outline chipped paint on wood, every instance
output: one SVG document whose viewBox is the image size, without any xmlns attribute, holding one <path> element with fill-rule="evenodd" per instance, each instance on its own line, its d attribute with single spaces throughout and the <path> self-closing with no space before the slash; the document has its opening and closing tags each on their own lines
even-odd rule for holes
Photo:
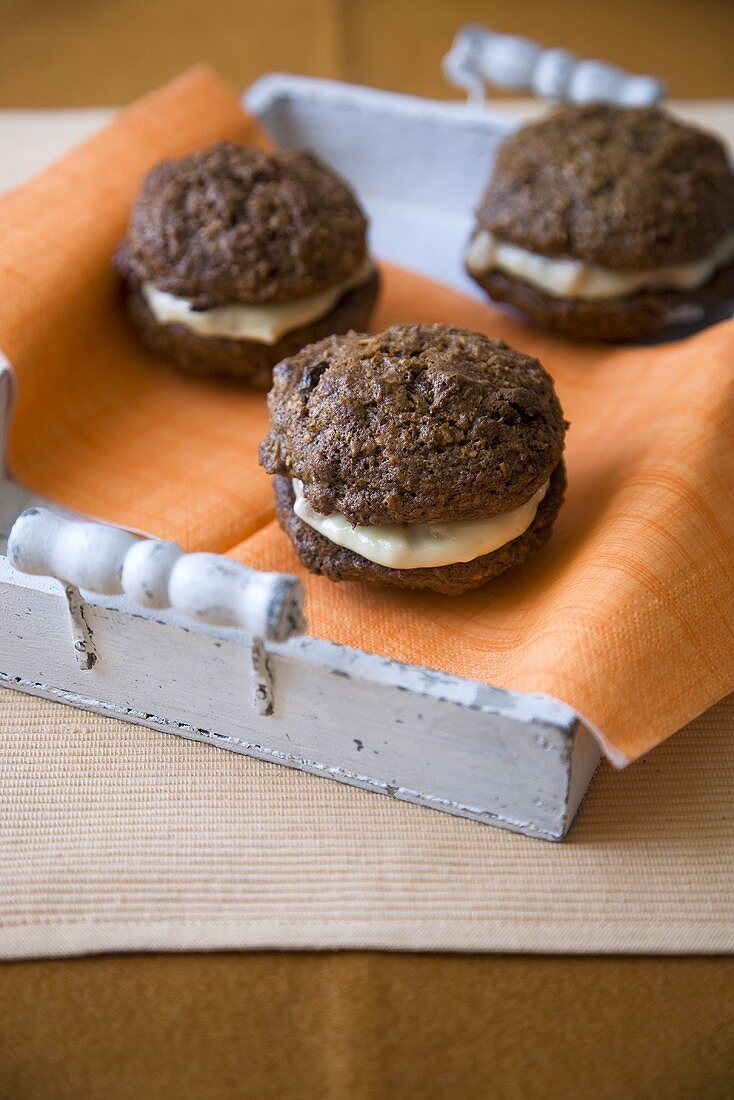
<svg viewBox="0 0 734 1100">
<path fill-rule="evenodd" d="M 74 653 L 80 666 L 84 670 L 90 670 L 96 662 L 97 655 L 92 636 L 92 632 L 87 624 L 84 612 L 84 601 L 78 588 L 70 584 L 65 584 L 64 590 L 70 621 Z"/>
<path fill-rule="evenodd" d="M 185 554 L 175 543 L 154 539 L 140 539 L 121 528 L 60 515 L 50 508 L 30 507 L 18 515 L 8 537 L 7 556 L 14 568 L 21 573 L 52 577 L 75 588 L 96 595 L 126 595 L 141 607 L 157 609 L 171 607 L 199 623 L 247 630 L 250 635 L 268 641 L 284 642 L 307 627 L 302 608 L 305 592 L 296 576 L 257 571 L 218 554 L 204 553 Z"/>
<path fill-rule="evenodd" d="M 513 692 L 495 691 L 485 696 L 482 685 L 445 676 L 312 639 L 300 638 L 267 648 L 267 663 L 276 688 L 275 705 L 268 716 L 253 709 L 252 643 L 242 631 L 186 626 L 174 611 L 135 611 L 123 597 L 86 598 L 85 615 L 99 656 L 93 670 L 81 671 L 69 646 L 59 644 L 68 628 L 68 610 L 61 588 L 48 578 L 20 576 L 0 558 L 0 597 L 6 614 L 0 642 L 0 679 L 10 686 L 223 747 L 432 808 L 547 839 L 560 839 L 565 833 L 601 754 L 592 738 L 568 707 L 534 696 L 524 714 Z"/>
</svg>

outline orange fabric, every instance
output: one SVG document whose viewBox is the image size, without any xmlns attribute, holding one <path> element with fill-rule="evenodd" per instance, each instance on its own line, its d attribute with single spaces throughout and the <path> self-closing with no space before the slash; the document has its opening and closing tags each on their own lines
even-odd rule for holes
<svg viewBox="0 0 734 1100">
<path fill-rule="evenodd" d="M 569 702 L 601 732 L 615 761 L 635 759 L 734 688 L 734 322 L 723 323 L 691 339 L 661 347 L 612 349 L 568 344 L 413 274 L 388 267 L 375 328 L 397 321 L 448 321 L 499 336 L 539 357 L 553 374 L 571 426 L 568 438 L 569 493 L 551 544 L 527 566 L 461 598 L 396 592 L 307 578 L 310 631 L 316 635 L 504 687 L 545 692 Z M 108 263 L 143 171 L 156 160 L 225 136 L 260 143 L 266 140 L 240 112 L 235 94 L 205 70 L 197 70 L 126 112 L 108 129 L 27 186 L 0 200 L 0 346 L 17 369 L 20 393 L 10 459 L 18 476 L 34 489 L 79 510 L 182 542 L 187 548 L 226 551 L 255 566 L 301 572 L 291 546 L 273 520 L 271 488 L 255 457 L 266 423 L 264 398 L 226 386 L 183 379 L 141 351 L 119 311 Z"/>
<path fill-rule="evenodd" d="M 0 348 L 14 366 L 20 383 L 11 444 L 11 464 L 21 480 L 48 496 L 101 518 L 171 537 L 190 547 L 224 551 L 272 516 L 272 498 L 267 476 L 253 464 L 241 463 L 242 448 L 253 456 L 263 431 L 263 397 L 231 388 L 186 383 L 141 353 L 120 312 L 110 258 L 124 234 L 129 209 L 144 173 L 158 161 L 225 138 L 266 147 L 271 143 L 241 109 L 235 91 L 205 68 L 197 68 L 127 110 L 110 126 L 28 184 L 0 197 Z"/>
</svg>

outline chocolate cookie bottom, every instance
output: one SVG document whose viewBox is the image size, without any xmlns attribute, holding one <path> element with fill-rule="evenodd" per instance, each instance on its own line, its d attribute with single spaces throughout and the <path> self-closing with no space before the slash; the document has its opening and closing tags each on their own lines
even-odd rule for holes
<svg viewBox="0 0 734 1100">
<path fill-rule="evenodd" d="M 149 350 L 175 364 L 180 370 L 193 375 L 244 381 L 256 388 L 269 389 L 272 379 L 272 367 L 281 360 L 296 353 L 304 346 L 335 333 L 343 333 L 353 329 L 364 331 L 367 327 L 379 290 L 379 277 L 376 271 L 367 282 L 347 292 L 327 315 L 287 333 L 272 346 L 254 341 L 200 336 L 184 325 L 161 323 L 155 318 L 144 297 L 140 285 L 135 283 L 124 283 L 127 310 L 140 339 Z"/>
<path fill-rule="evenodd" d="M 670 290 L 646 291 L 623 298 L 593 301 L 554 297 L 500 271 L 494 270 L 480 276 L 468 272 L 493 300 L 511 304 L 536 322 L 579 340 L 594 342 L 632 342 L 663 333 L 677 326 L 697 324 L 734 299 L 734 262 L 714 273 L 710 280 L 697 290 L 685 291 Z"/>
<path fill-rule="evenodd" d="M 325 576 L 334 581 L 353 580 L 405 588 L 428 589 L 447 594 L 458 594 L 478 586 L 521 563 L 545 544 L 551 536 L 553 524 L 563 501 L 566 484 L 565 466 L 562 460 L 552 473 L 548 492 L 539 506 L 532 524 L 522 535 L 493 552 L 464 563 L 457 563 L 433 568 L 393 569 L 378 564 L 331 542 L 297 516 L 293 510 L 294 496 L 291 480 L 278 474 L 274 478 L 277 516 L 281 525 L 290 538 L 303 565 L 311 572 Z"/>
</svg>

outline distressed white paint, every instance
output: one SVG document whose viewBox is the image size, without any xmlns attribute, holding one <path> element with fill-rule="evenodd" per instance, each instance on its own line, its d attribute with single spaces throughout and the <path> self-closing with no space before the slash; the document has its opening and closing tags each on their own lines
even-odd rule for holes
<svg viewBox="0 0 734 1100">
<path fill-rule="evenodd" d="M 0 682 L 19 689 L 231 749 L 420 804 L 553 840 L 564 835 L 600 756 L 594 742 L 571 709 L 549 698 L 505 692 L 305 637 L 269 647 L 268 657 L 275 690 L 275 708 L 271 718 L 258 715 L 249 703 L 251 643 L 242 633 L 219 628 L 189 626 L 177 612 L 136 610 L 122 597 L 86 597 L 85 616 L 95 641 L 97 659 L 92 670 L 82 671 L 64 640 L 68 629 L 63 591 L 49 578 L 21 576 L 0 558 L 0 597 L 4 611 L 0 648 Z M 571 802 L 572 756 L 577 745 L 584 745 L 592 757 L 579 772 Z"/>
<path fill-rule="evenodd" d="M 23 574 L 48 576 L 98 595 L 126 594 L 141 606 L 155 608 L 172 607 L 200 623 L 244 629 L 252 636 L 269 641 L 284 641 L 305 629 L 302 584 L 293 576 L 250 569 L 221 555 L 206 553 L 186 554 L 176 544 L 155 539 L 141 540 L 124 529 L 66 517 L 44 507 L 24 510 L 13 525 L 8 538 L 7 554 L 10 565 Z"/>
<path fill-rule="evenodd" d="M 97 653 L 91 632 L 85 618 L 85 603 L 80 591 L 75 585 L 65 584 L 64 591 L 68 610 L 72 644 L 77 661 L 81 669 L 88 670 L 92 668 L 97 658 Z"/>
<path fill-rule="evenodd" d="M 443 61 L 445 77 L 455 86 L 466 90 L 472 102 L 484 103 L 485 83 L 515 91 L 530 91 L 544 98 L 581 104 L 600 100 L 627 106 L 641 107 L 655 104 L 664 96 L 664 83 L 652 76 L 628 74 L 616 66 L 601 61 L 580 59 L 569 51 L 559 48 L 548 49 L 525 37 L 497 33 L 481 26 L 466 26 L 459 31 Z"/>
<path fill-rule="evenodd" d="M 124 555 L 119 582 L 134 597 L 82 593 L 84 618 L 95 648 L 93 667 L 84 669 L 70 640 L 69 607 L 63 587 L 44 576 L 21 576 L 0 556 L 0 598 L 4 612 L 0 640 L 0 682 L 22 690 L 226 748 L 454 814 L 547 839 L 563 838 L 601 756 L 595 739 L 570 708 L 548 697 L 514 693 L 304 637 L 263 648 L 240 630 L 195 622 L 173 608 L 158 610 L 182 555 L 172 544 L 132 542 Z M 470 229 L 471 209 L 486 181 L 493 151 L 515 123 L 495 112 L 426 101 L 305 78 L 270 76 L 249 91 L 246 102 L 284 147 L 308 145 L 355 184 L 371 216 L 374 246 L 381 255 L 467 289 L 460 257 Z M 48 505 L 3 476 L 0 482 L 0 539 L 6 536 L 22 508 Z M 0 371 L 0 434 L 9 393 L 8 377 Z M 260 708 L 252 707 L 253 676 L 264 694 Z"/>
<path fill-rule="evenodd" d="M 132 601 L 148 608 L 161 609 L 170 606 L 173 602 L 169 592 L 171 576 L 175 565 L 184 554 L 182 548 L 171 541 L 148 539 L 140 539 L 133 544 L 126 554 L 122 563 L 121 582 L 121 591 L 128 595 Z"/>
</svg>

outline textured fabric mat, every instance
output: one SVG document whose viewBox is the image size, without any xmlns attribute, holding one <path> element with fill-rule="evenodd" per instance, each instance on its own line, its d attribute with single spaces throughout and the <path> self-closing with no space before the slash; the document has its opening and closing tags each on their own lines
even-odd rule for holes
<svg viewBox="0 0 734 1100">
<path fill-rule="evenodd" d="M 518 836 L 196 743 L 1 690 L 0 723 L 4 745 L 0 795 L 1 878 L 0 957 L 17 957 L 156 949 L 356 947 L 464 951 L 717 953 L 734 951 L 734 761 L 730 752 L 734 697 L 728 698 L 623 774 L 604 764 L 565 843 L 555 845 Z"/>
</svg>

